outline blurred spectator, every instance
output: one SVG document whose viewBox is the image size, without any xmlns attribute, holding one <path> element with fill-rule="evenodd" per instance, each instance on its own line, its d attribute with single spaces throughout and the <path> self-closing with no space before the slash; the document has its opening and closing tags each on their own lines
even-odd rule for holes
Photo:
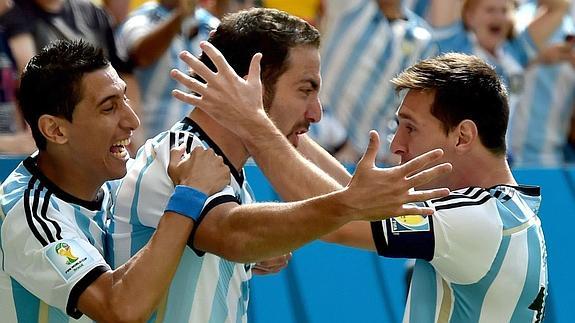
<svg viewBox="0 0 575 323">
<path fill-rule="evenodd" d="M 187 69 L 184 63 L 178 59 L 178 54 L 183 50 L 187 50 L 199 56 L 199 41 L 207 39 L 211 30 L 217 27 L 219 20 L 204 8 L 199 7 L 195 8 L 193 1 L 185 0 L 161 0 L 157 2 L 148 2 L 133 11 L 127 19 L 118 29 L 117 37 L 120 56 L 135 63 L 135 74 L 141 89 L 143 113 L 142 121 L 146 134 L 146 138 L 150 138 L 165 130 L 188 113 L 191 107 L 172 97 L 171 91 L 180 87 L 177 82 L 170 78 L 169 72 L 172 68 Z"/>
<path fill-rule="evenodd" d="M 0 154 L 12 154 L 25 155 L 34 151 L 36 147 L 30 133 L 20 115 L 16 105 L 15 91 L 17 84 L 15 66 L 12 56 L 8 47 L 4 33 L 4 29 L 0 27 Z M 12 2 L 8 0 L 0 0 L 0 15 L 4 14 L 12 6 Z"/>
<path fill-rule="evenodd" d="M 340 6 L 344 10 L 337 16 L 333 15 L 338 13 L 329 9 L 331 1 L 325 3 L 331 19 L 336 19 L 329 29 L 322 46 L 322 73 L 323 83 L 321 97 L 325 109 L 334 115 L 348 133 L 351 145 L 346 146 L 343 152 L 345 161 L 357 160 L 359 153 L 367 147 L 367 134 L 370 129 L 377 129 L 383 139 L 381 155 L 387 163 L 392 163 L 389 145 L 395 126 L 395 112 L 400 102 L 389 80 L 408 66 L 423 58 L 433 56 L 438 50 L 433 43 L 429 27 L 425 21 L 406 8 L 402 7 L 400 0 L 365 0 L 358 2 L 354 2 L 354 6 Z M 321 122 L 316 127 L 326 127 L 327 123 Z M 325 131 L 312 130 L 312 133 Z"/>
<path fill-rule="evenodd" d="M 561 22 L 563 16 L 568 8 L 568 0 L 541 0 L 542 9 L 541 14 L 531 21 L 519 34 L 514 31 L 514 16 L 516 8 L 514 0 L 432 0 L 429 15 L 429 21 L 435 29 L 434 35 L 439 45 L 441 52 L 458 52 L 477 55 L 492 65 L 503 79 L 509 91 L 510 108 L 512 114 L 517 104 L 518 97 L 523 90 L 524 82 L 524 69 L 531 59 L 535 58 L 538 50 L 544 47 L 547 40 Z"/>
<path fill-rule="evenodd" d="M 572 48 L 575 44 L 575 27 L 572 17 L 565 15 L 559 27 L 554 31 L 546 45 L 539 55 L 538 59 L 530 64 L 525 73 L 525 89 L 522 93 L 515 111 L 511 116 L 509 125 L 508 136 L 514 166 L 560 166 L 565 162 L 564 149 L 567 144 L 571 119 L 575 102 L 575 52 Z M 533 20 L 538 11 L 537 1 L 531 1 L 521 6 L 517 14 L 518 29 L 522 30 Z"/>
<path fill-rule="evenodd" d="M 122 77 L 128 85 L 127 95 L 132 101 L 131 106 L 138 112 L 139 93 L 136 82 L 130 76 L 131 68 L 130 64 L 119 59 L 116 51 L 116 47 L 109 17 L 105 11 L 88 0 L 19 0 L 7 13 L 0 18 L 0 24 L 4 27 L 8 44 L 15 61 L 18 73 L 22 71 L 29 60 L 33 56 L 42 48 L 52 41 L 59 39 L 73 40 L 78 39 L 83 39 L 94 45 L 102 48 L 118 72 L 122 73 Z M 135 136 L 130 150 L 134 151 L 142 141 L 140 136 Z"/>
</svg>

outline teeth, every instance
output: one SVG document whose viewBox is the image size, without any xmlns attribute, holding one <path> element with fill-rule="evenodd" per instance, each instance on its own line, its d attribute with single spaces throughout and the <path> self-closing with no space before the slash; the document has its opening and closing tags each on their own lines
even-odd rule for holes
<svg viewBox="0 0 575 323">
<path fill-rule="evenodd" d="M 126 138 L 128 139 L 121 140 L 115 143 L 114 146 L 125 146 L 129 145 L 131 141 L 130 138 Z"/>
<path fill-rule="evenodd" d="M 128 151 L 124 148 L 122 148 L 119 152 L 115 152 L 111 153 L 114 157 L 121 159 L 123 159 L 128 155 Z"/>
</svg>

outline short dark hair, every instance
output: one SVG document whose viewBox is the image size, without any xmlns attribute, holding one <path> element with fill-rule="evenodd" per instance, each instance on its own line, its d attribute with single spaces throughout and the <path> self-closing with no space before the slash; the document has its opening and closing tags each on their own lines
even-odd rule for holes
<svg viewBox="0 0 575 323">
<path fill-rule="evenodd" d="M 319 49 L 320 41 L 320 35 L 317 29 L 302 19 L 276 9 L 260 8 L 253 8 L 224 16 L 220 24 L 208 40 L 221 52 L 237 74 L 243 77 L 248 74 L 251 59 L 257 52 L 262 53 L 261 70 L 262 81 L 265 89 L 264 98 L 264 103 L 272 101 L 275 90 L 275 84 L 280 75 L 286 71 L 288 67 L 287 60 L 290 49 L 299 46 L 311 46 Z M 200 60 L 214 71 L 215 67 L 206 55 L 202 53 Z"/>
<path fill-rule="evenodd" d="M 407 69 L 391 81 L 396 87 L 397 91 L 408 89 L 434 92 L 434 101 L 431 107 L 431 114 L 441 121 L 446 132 L 452 129 L 465 119 L 471 120 L 477 125 L 479 137 L 483 145 L 493 153 L 497 155 L 504 155 L 506 151 L 505 138 L 509 115 L 509 109 L 507 92 L 500 78 L 492 67 L 476 56 L 454 53 L 448 53 L 443 55 L 421 61 Z"/>
<path fill-rule="evenodd" d="M 25 119 L 30 127 L 37 146 L 40 150 L 45 150 L 47 142 L 38 127 L 38 121 L 41 116 L 46 114 L 56 116 L 61 116 L 72 122 L 72 116 L 76 105 L 81 101 L 82 95 L 81 81 L 84 74 L 104 68 L 110 65 L 102 50 L 93 46 L 82 40 L 74 41 L 59 40 L 49 44 L 28 62 L 22 74 L 19 92 L 19 104 Z"/>
</svg>

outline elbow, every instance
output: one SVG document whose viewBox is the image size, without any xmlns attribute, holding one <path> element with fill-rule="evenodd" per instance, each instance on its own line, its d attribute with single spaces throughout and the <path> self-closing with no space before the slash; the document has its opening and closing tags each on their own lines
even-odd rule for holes
<svg viewBox="0 0 575 323">
<path fill-rule="evenodd" d="M 222 248 L 216 253 L 221 257 L 233 262 L 238 263 L 249 263 L 258 261 L 257 257 L 255 257 L 254 251 L 249 248 L 244 241 L 241 241 L 241 239 L 230 239 L 228 243 L 222 244 Z"/>
<path fill-rule="evenodd" d="M 100 322 L 121 323 L 128 323 L 145 322 L 149 319 L 153 312 L 142 308 L 129 300 L 124 301 L 116 302 L 109 302 L 103 312 L 104 316 L 99 318 L 96 320 Z"/>
</svg>

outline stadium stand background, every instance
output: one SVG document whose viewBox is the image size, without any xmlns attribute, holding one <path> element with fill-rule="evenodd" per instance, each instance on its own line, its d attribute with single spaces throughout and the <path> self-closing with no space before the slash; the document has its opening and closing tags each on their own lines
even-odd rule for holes
<svg viewBox="0 0 575 323">
<path fill-rule="evenodd" d="M 303 323 L 400 322 L 403 315 L 403 308 L 406 295 L 405 276 L 406 260 L 380 258 L 373 253 L 319 242 L 315 242 L 295 251 L 289 266 L 279 274 L 268 276 L 254 276 L 251 286 L 249 318 L 251 323 Z M 514 174 L 520 183 L 541 186 L 543 199 L 539 215 L 542 221 L 547 244 L 550 288 L 550 300 L 545 323 L 575 322 L 575 312 L 572 308 L 575 298 L 572 289 L 574 285 L 570 275 L 575 244 L 572 231 L 575 225 L 575 190 L 575 166 L 561 168 L 513 169 Z M 248 165 L 246 169 L 250 183 L 259 201 L 278 200 L 277 196 L 256 166 Z M 4 179 L 22 158 L 0 156 L 0 181 Z"/>
</svg>

